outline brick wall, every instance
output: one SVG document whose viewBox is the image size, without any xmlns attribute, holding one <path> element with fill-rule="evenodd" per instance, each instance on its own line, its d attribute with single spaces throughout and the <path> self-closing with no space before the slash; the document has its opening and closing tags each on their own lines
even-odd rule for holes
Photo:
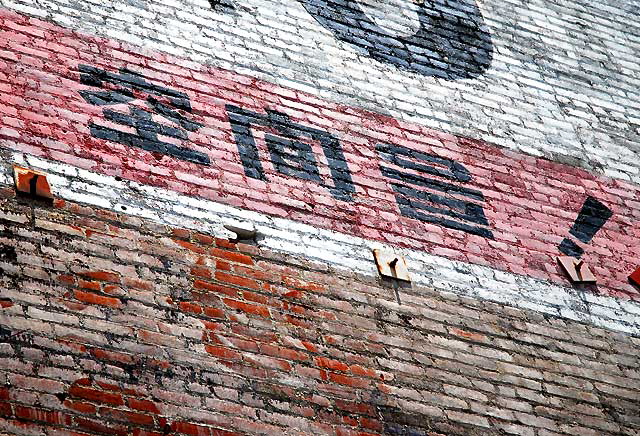
<svg viewBox="0 0 640 436">
<path fill-rule="evenodd" d="M 377 435 L 640 435 L 640 292 L 627 278 L 637 267 L 640 199 L 638 142 L 638 13 L 629 2 L 406 1 L 244 0 L 124 1 L 0 0 L 0 434 L 57 435 Z M 14 165 L 44 172 L 51 185 L 54 203 L 14 193 Z M 371 250 L 391 251 L 406 258 L 412 284 L 379 278 Z M 555 259 L 560 255 L 583 259 L 597 276 L 597 285 L 571 285 Z M 233 226 L 256 230 L 255 240 L 238 242 Z"/>
<path fill-rule="evenodd" d="M 554 258 L 560 253 L 585 255 L 599 279 L 598 294 L 639 299 L 638 290 L 626 281 L 636 267 L 639 195 L 638 185 L 589 173 L 575 167 L 508 151 L 486 142 L 460 137 L 319 99 L 311 95 L 259 81 L 224 70 L 210 68 L 156 52 L 146 52 L 115 41 L 86 37 L 35 19 L 4 10 L 1 32 L 7 49 L 5 73 L 6 94 L 2 97 L 6 126 L 0 132 L 0 140 L 6 147 L 87 169 L 274 216 L 284 217 L 347 234 L 428 252 L 455 260 L 488 266 L 503 271 L 561 283 L 566 281 Z M 167 143 L 151 132 L 151 140 L 140 133 L 148 120 L 137 119 L 123 105 L 148 93 L 151 106 L 156 98 L 181 98 L 183 131 L 157 122 L 153 127 L 173 137 Z M 577 246 L 573 238 L 568 242 L 578 251 L 561 249 L 585 201 L 591 197 L 610 213 L 599 223 L 605 227 Z M 297 150 L 294 165 L 283 150 L 292 144 L 271 140 L 289 129 L 310 141 L 308 150 Z M 145 105 L 131 109 L 147 114 Z"/>
<path fill-rule="evenodd" d="M 400 289 L 401 304 L 397 303 L 392 285 L 364 275 L 337 272 L 330 266 L 203 234 L 61 200 L 50 206 L 14 198 L 12 189 L 4 189 L 0 230 L 2 308 L 0 312 L 0 430 L 10 434 L 85 435 L 213 435 L 262 434 L 393 435 L 557 435 L 632 435 L 638 432 L 640 377 L 637 338 L 582 324 L 417 286 Z"/>
<path fill-rule="evenodd" d="M 264 79 L 271 82 L 437 129 L 490 142 L 511 149 L 566 162 L 622 179 L 638 181 L 637 149 L 639 116 L 638 77 L 640 68 L 634 58 L 640 45 L 637 6 L 625 0 L 565 1 L 483 0 L 432 1 L 422 8 L 409 1 L 372 2 L 348 0 L 349 9 L 341 10 L 328 0 L 220 0 L 213 10 L 208 0 L 91 2 L 72 0 L 1 0 L 0 5 L 86 33 L 130 43 Z M 378 18 L 370 34 L 381 33 L 379 23 L 388 28 L 399 44 L 406 42 L 401 36 L 419 29 L 419 11 L 441 18 L 440 26 L 449 31 L 447 35 L 425 36 L 415 44 L 427 60 L 414 62 L 417 68 L 403 68 L 400 62 L 385 62 L 370 55 L 377 43 L 348 19 L 363 19 L 352 15 L 358 9 Z M 345 23 L 360 38 L 340 39 L 339 27 Z M 448 54 L 441 37 L 459 48 Z M 472 51 L 477 59 L 469 61 L 461 53 Z M 438 29 L 439 25 L 426 22 L 424 27 Z"/>
</svg>

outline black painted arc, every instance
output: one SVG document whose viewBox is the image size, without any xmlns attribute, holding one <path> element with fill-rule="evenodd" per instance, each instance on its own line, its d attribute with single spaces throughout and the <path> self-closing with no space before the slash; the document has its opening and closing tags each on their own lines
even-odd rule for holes
<svg viewBox="0 0 640 436">
<path fill-rule="evenodd" d="M 488 229 L 463 223 L 446 218 L 440 215 L 436 215 L 422 212 L 411 206 L 403 204 L 399 201 L 400 212 L 406 217 L 416 219 L 425 222 L 430 223 L 476 235 L 490 239 L 494 239 L 493 233 Z"/>
<path fill-rule="evenodd" d="M 493 46 L 490 34 L 475 0 L 425 0 L 418 5 L 418 12 L 420 27 L 415 34 L 408 36 L 397 36 L 390 34 L 369 18 L 359 5 L 357 0 L 299 0 L 308 12 L 322 25 L 333 32 L 336 37 L 355 46 L 374 59 L 416 73 L 451 80 L 474 78 L 484 73 L 490 65 L 493 57 Z"/>
<path fill-rule="evenodd" d="M 93 105 L 102 106 L 115 105 L 117 104 L 128 103 L 136 99 L 132 94 L 126 90 L 116 91 L 93 91 L 83 90 L 79 92 L 85 101 Z"/>
<path fill-rule="evenodd" d="M 132 108 L 133 114 L 135 115 L 130 115 L 108 109 L 103 111 L 105 119 L 123 125 L 136 128 L 140 135 L 147 137 L 158 134 L 184 140 L 188 139 L 188 136 L 185 131 L 180 129 L 159 123 L 152 120 L 150 115 L 147 117 L 143 117 L 139 114 L 143 113 L 148 114 L 146 111 L 136 108 Z"/>
<path fill-rule="evenodd" d="M 124 68 L 120 69 L 120 74 L 111 72 L 95 67 L 81 64 L 77 67 L 81 73 L 81 83 L 93 86 L 102 86 L 103 82 L 118 84 L 126 87 L 140 90 L 155 94 L 174 98 L 188 103 L 189 98 L 186 93 L 178 91 L 148 82 L 142 74 Z M 190 110 L 190 104 L 187 109 L 185 106 L 185 110 Z"/>
<path fill-rule="evenodd" d="M 472 222 L 476 224 L 485 225 L 489 224 L 485 216 L 481 205 L 468 201 L 453 198 L 449 198 L 425 191 L 420 190 L 400 184 L 392 184 L 394 191 L 398 194 L 397 199 L 401 198 L 406 199 L 407 204 L 416 208 L 447 215 L 457 219 Z M 428 203 L 439 205 L 445 207 L 432 207 Z"/>
<path fill-rule="evenodd" d="M 204 126 L 202 123 L 195 122 L 189 119 L 176 110 L 164 103 L 159 101 L 152 97 L 149 97 L 146 102 L 161 115 L 179 125 L 183 128 L 192 132 L 196 131 Z M 191 113 L 191 108 L 188 102 L 186 103 L 182 100 L 172 99 L 172 104 L 179 109 L 187 110 Z"/>
</svg>

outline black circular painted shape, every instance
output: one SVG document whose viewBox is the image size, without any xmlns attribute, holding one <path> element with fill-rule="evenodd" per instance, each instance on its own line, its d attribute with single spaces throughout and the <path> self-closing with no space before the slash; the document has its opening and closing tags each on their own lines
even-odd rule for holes
<svg viewBox="0 0 640 436">
<path fill-rule="evenodd" d="M 357 47 L 368 56 L 378 61 L 416 73 L 451 80 L 474 78 L 484 73 L 490 66 L 493 56 L 493 46 L 490 34 L 475 0 L 418 0 L 418 12 L 420 27 L 413 35 L 405 36 L 393 35 L 375 23 L 362 9 L 357 0 L 299 0 L 308 12 L 322 25 L 333 32 L 336 37 Z"/>
</svg>

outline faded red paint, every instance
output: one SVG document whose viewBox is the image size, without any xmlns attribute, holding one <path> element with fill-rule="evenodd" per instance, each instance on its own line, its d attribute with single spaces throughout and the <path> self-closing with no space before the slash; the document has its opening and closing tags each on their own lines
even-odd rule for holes
<svg viewBox="0 0 640 436">
<path fill-rule="evenodd" d="M 591 174 L 584 170 L 508 151 L 481 141 L 459 137 L 354 108 L 343 106 L 228 71 L 205 66 L 190 71 L 181 60 L 162 53 L 141 50 L 121 43 L 82 35 L 6 10 L 0 10 L 0 68 L 8 89 L 0 95 L 0 108 L 11 108 L 24 126 L 19 133 L 9 128 L 0 130 L 0 145 L 102 173 L 317 226 L 532 277 L 567 283 L 556 265 L 557 246 L 567 234 L 588 194 L 612 208 L 614 216 L 585 248 L 585 259 L 598 279 L 597 293 L 640 300 L 640 292 L 626 281 L 637 253 L 640 228 L 634 221 L 640 214 L 640 188 L 636 185 Z M 103 120 L 102 108 L 86 103 L 77 91 L 89 88 L 79 82 L 78 63 L 116 71 L 123 66 L 141 73 L 154 82 L 189 94 L 196 120 L 206 126 L 190 135 L 189 146 L 208 155 L 213 164 L 204 166 L 93 138 L 87 127 L 90 121 Z M 267 160 L 263 161 L 270 183 L 252 179 L 245 175 L 223 106 L 229 102 L 263 114 L 267 108 L 287 113 L 295 123 L 326 129 L 340 139 L 356 188 L 353 202 L 337 201 L 328 190 L 316 183 L 279 175 Z M 495 241 L 401 216 L 389 181 L 382 177 L 375 145 L 381 142 L 403 146 L 459 162 L 469 170 L 473 180 L 466 185 L 484 193 L 485 211 Z M 71 41 L 74 50 L 53 50 L 50 41 Z M 211 278 L 205 267 L 192 271 L 204 278 Z M 245 257 L 229 256 L 229 261 L 249 263 Z M 153 285 L 139 282 L 140 289 L 150 289 Z"/>
</svg>

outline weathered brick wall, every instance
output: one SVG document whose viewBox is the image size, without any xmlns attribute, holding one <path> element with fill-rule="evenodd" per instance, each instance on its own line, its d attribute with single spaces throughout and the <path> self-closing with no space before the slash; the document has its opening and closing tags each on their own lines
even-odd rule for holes
<svg viewBox="0 0 640 436">
<path fill-rule="evenodd" d="M 624 0 L 565 1 L 525 0 L 388 1 L 270 0 L 214 0 L 215 8 L 206 0 L 85 1 L 69 0 L 1 0 L 0 5 L 91 34 L 123 41 L 264 79 L 268 81 L 441 130 L 488 141 L 515 150 L 564 161 L 615 177 L 638 181 L 637 145 L 640 104 L 636 55 L 640 47 L 637 3 Z M 401 50 L 390 53 L 400 60 L 385 62 L 371 52 L 388 53 L 393 43 L 409 45 L 422 59 Z M 405 36 L 422 28 L 433 31 L 417 39 Z M 390 37 L 385 44 L 374 38 L 386 29 Z M 355 37 L 338 39 L 345 26 Z M 402 68 L 402 59 L 412 61 L 412 67 Z M 362 22 L 364 11 L 374 18 Z M 420 26 L 420 13 L 429 15 Z"/>
<path fill-rule="evenodd" d="M 107 174 L 275 216 L 284 217 L 347 234 L 428 252 L 459 261 L 490 266 L 499 270 L 564 284 L 565 280 L 554 259 L 586 199 L 591 196 L 604 204 L 611 214 L 601 221 L 607 227 L 575 250 L 588 252 L 586 258 L 599 277 L 599 294 L 639 299 L 638 289 L 627 283 L 627 277 L 636 267 L 639 185 L 595 175 L 571 166 L 515 153 L 485 142 L 464 138 L 318 99 L 313 96 L 226 71 L 195 64 L 157 52 L 147 52 L 112 41 L 81 36 L 39 20 L 5 11 L 1 30 L 8 52 L 5 70 L 7 94 L 3 97 L 6 125 L 0 133 L 9 148 Z M 156 133 L 141 135 L 146 120 L 138 120 L 121 107 L 150 89 L 155 93 L 174 92 L 189 105 L 183 122 L 194 126 L 163 143 Z M 289 129 L 310 140 L 309 150 L 298 151 L 301 163 L 290 165 L 282 144 L 270 139 Z M 130 97 L 125 92 L 106 96 L 105 91 L 138 85 Z M 398 184 L 398 177 L 409 180 Z"/>
<path fill-rule="evenodd" d="M 199 0 L 151 1 L 0 0 L 0 433 L 39 435 L 336 435 L 640 435 L 640 292 L 627 278 L 638 267 L 640 199 L 639 129 L 640 15 L 635 2 L 451 1 Z M 45 172 L 55 197 L 53 204 L 27 197 L 15 198 L 13 165 Z M 371 250 L 393 251 L 406 259 L 413 283 L 404 285 L 379 278 Z M 583 259 L 595 274 L 598 285 L 570 285 L 555 259 L 561 254 Z M 233 243 L 229 225 L 255 228 L 255 242 Z"/>
<path fill-rule="evenodd" d="M 419 287 L 401 288 L 399 305 L 392 286 L 366 276 L 338 272 L 328 266 L 183 229 L 60 200 L 53 207 L 13 198 L 12 189 L 2 190 L 0 237 L 1 261 L 0 430 L 10 434 L 85 435 L 310 435 L 504 435 L 637 435 L 640 425 L 638 338 L 573 322 Z"/>
</svg>

